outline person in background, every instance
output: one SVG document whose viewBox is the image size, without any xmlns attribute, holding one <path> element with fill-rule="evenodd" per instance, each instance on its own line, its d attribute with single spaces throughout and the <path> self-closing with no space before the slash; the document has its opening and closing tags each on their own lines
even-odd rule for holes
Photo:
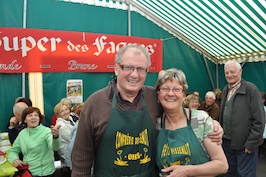
<svg viewBox="0 0 266 177">
<path fill-rule="evenodd" d="M 223 146 L 229 165 L 229 170 L 225 177 L 234 177 L 238 176 L 245 177 L 256 177 L 256 173 L 258 156 L 258 146 L 263 143 L 263 134 L 265 122 L 265 115 L 260 93 L 257 87 L 252 83 L 248 82 L 241 78 L 242 72 L 241 65 L 237 62 L 232 60 L 226 62 L 224 66 L 224 70 L 226 81 L 229 83 L 223 88 L 222 95 L 221 110 L 219 120 L 224 129 Z"/>
<path fill-rule="evenodd" d="M 27 107 L 32 107 L 32 103 L 31 99 L 24 97 L 22 97 L 18 99 L 17 102 L 23 102 L 27 104 L 29 106 Z"/>
<path fill-rule="evenodd" d="M 161 71 L 158 76 L 156 87 L 159 101 L 163 107 L 164 113 L 162 117 L 161 128 L 157 140 L 157 164 L 163 173 L 168 173 L 167 177 L 178 177 L 201 176 L 213 176 L 226 173 L 228 168 L 227 161 L 221 145 L 217 145 L 217 143 L 213 142 L 208 138 L 208 134 L 213 131 L 213 119 L 204 111 L 195 109 L 185 108 L 183 106 L 183 102 L 186 97 L 188 87 L 185 74 L 180 70 L 173 68 Z"/>
<path fill-rule="evenodd" d="M 83 108 L 84 103 L 78 103 L 74 104 L 74 105 L 71 109 L 71 114 L 70 112 L 71 115 L 76 117 L 76 121 L 78 121 L 79 116 L 82 108 Z"/>
<path fill-rule="evenodd" d="M 60 101 L 60 102 L 65 104 L 68 105 L 69 108 L 71 112 L 70 111 L 70 116 L 72 116 L 73 121 L 76 122 L 77 121 L 77 117 L 75 115 L 72 110 L 72 100 L 71 100 L 67 98 L 62 98 Z M 57 117 L 55 113 L 51 119 L 51 124 L 49 124 L 54 126 L 56 123 Z"/>
<path fill-rule="evenodd" d="M 8 133 L 9 140 L 11 144 L 13 144 L 20 131 L 25 128 L 25 126 L 22 122 L 22 114 L 25 109 L 29 107 L 25 102 L 18 102 L 14 104 L 13 109 L 14 117 L 11 117 L 9 122 Z"/>
<path fill-rule="evenodd" d="M 203 102 L 202 101 L 202 100 L 198 91 L 193 91 L 192 94 L 196 96 L 198 96 L 199 99 L 199 103 Z"/>
<path fill-rule="evenodd" d="M 220 109 L 222 95 L 222 91 L 219 89 L 215 89 L 214 92 L 216 97 L 215 102 L 219 107 Z"/>
<path fill-rule="evenodd" d="M 199 97 L 200 96 L 198 91 L 193 91 L 193 93 L 192 94 Z"/>
<path fill-rule="evenodd" d="M 216 97 L 214 93 L 215 92 L 209 91 L 205 94 L 205 101 L 200 104 L 199 109 L 199 110 L 203 110 L 208 113 L 210 117 L 211 117 L 215 120 L 218 120 L 219 116 L 220 110 L 219 106 L 215 103 Z"/>
<path fill-rule="evenodd" d="M 55 127 L 60 127 L 59 132 L 60 135 L 62 140 L 61 146 L 59 150 L 60 151 L 57 151 L 60 157 L 61 162 L 62 166 L 61 170 L 64 176 L 65 177 L 71 176 L 71 174 L 65 163 L 67 149 L 68 145 L 70 142 L 70 134 L 73 128 L 75 123 L 70 115 L 70 110 L 69 105 L 63 102 L 59 102 L 54 108 L 54 113 L 56 114 L 57 118 L 56 124 Z"/>
<path fill-rule="evenodd" d="M 162 110 L 157 101 L 156 91 L 154 87 L 144 86 L 149 66 L 151 65 L 150 55 L 146 49 L 141 45 L 135 44 L 127 44 L 119 50 L 116 56 L 114 69 L 116 78 L 109 83 L 108 86 L 94 93 L 87 99 L 81 112 L 75 141 L 72 153 L 72 177 L 91 177 L 91 170 L 93 165 L 93 177 L 100 177 L 135 176 L 138 177 L 158 177 L 158 172 L 155 161 L 156 155 L 157 118 L 160 117 Z M 219 132 L 215 132 L 213 139 L 220 141 L 220 136 L 223 130 L 219 127 Z"/>
<path fill-rule="evenodd" d="M 259 153 L 260 157 L 264 157 L 265 156 L 266 146 L 266 119 L 265 120 L 265 126 L 263 136 L 264 141 L 259 147 Z M 264 106 L 265 118 L 266 118 L 266 109 L 265 103 L 266 99 L 266 94 L 263 92 L 261 92 L 261 96 L 263 105 Z"/>
<path fill-rule="evenodd" d="M 261 92 L 262 103 L 263 103 L 265 113 L 266 115 L 266 104 L 265 106 L 266 98 L 266 94 L 263 92 Z"/>
<path fill-rule="evenodd" d="M 198 109 L 200 104 L 199 101 L 199 97 L 193 94 L 189 94 L 191 95 L 186 96 L 185 101 L 184 99 L 183 105 L 185 108 L 196 109 L 196 110 Z"/>
<path fill-rule="evenodd" d="M 26 127 L 19 134 L 11 148 L 8 152 L 8 161 L 15 167 L 20 167 L 24 164 L 28 164 L 29 170 L 32 174 L 33 177 L 52 177 L 55 171 L 54 160 L 54 150 L 56 150 L 60 147 L 61 139 L 58 134 L 58 127 L 53 129 L 46 127 L 41 124 L 44 117 L 41 113 L 39 109 L 35 107 L 28 107 L 23 111 L 22 116 L 22 121 Z M 23 155 L 23 161 L 19 159 L 18 155 L 21 151 Z"/>
<path fill-rule="evenodd" d="M 68 170 L 72 171 L 72 165 L 71 156 L 74 143 L 79 120 L 80 119 L 78 119 L 74 126 L 70 135 L 70 143 L 68 145 L 66 155 L 65 163 L 67 168 L 69 168 Z M 73 106 L 73 110 L 72 110 L 78 118 L 80 117 L 79 116 L 84 105 L 84 103 L 77 103 Z"/>
<path fill-rule="evenodd" d="M 30 107 L 32 106 L 32 101 L 28 98 L 22 97 L 17 97 L 15 100 L 14 105 L 19 102 L 23 102 L 27 104 L 29 108 Z M 15 118 L 14 111 L 11 117 L 10 115 L 9 121 L 10 120 L 7 125 L 7 133 L 9 131 L 8 128 L 10 125 L 10 121 L 14 121 L 12 122 L 16 121 L 16 116 Z"/>
</svg>

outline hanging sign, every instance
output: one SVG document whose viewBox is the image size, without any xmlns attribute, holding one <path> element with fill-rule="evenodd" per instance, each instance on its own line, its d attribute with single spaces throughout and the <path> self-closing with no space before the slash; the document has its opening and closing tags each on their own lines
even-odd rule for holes
<svg viewBox="0 0 266 177">
<path fill-rule="evenodd" d="M 67 80 L 66 86 L 67 94 L 67 98 L 71 100 L 73 104 L 74 103 L 82 103 L 83 101 L 83 87 L 82 80 L 80 79 L 69 79 L 71 80 Z"/>
<path fill-rule="evenodd" d="M 27 29 L 19 28 L 6 28 L 0 27 L 0 73 L 17 73 L 40 72 L 114 72 L 114 62 L 117 51 L 123 46 L 129 43 L 135 43 L 142 44 L 149 51 L 151 58 L 151 65 L 148 72 L 159 72 L 162 68 L 162 41 L 155 39 L 125 36 L 104 34 L 100 34 L 81 32 L 74 32 L 54 30 Z"/>
</svg>

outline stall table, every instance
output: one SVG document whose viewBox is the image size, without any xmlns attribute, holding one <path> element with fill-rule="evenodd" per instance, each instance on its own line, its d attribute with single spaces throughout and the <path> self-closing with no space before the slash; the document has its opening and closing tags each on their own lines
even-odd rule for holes
<svg viewBox="0 0 266 177">
<path fill-rule="evenodd" d="M 12 177 L 18 169 L 14 167 L 7 161 L 8 151 L 11 147 L 11 145 L 8 138 L 8 133 L 6 132 L 4 132 L 0 134 L 0 151 L 3 152 L 4 152 L 5 156 L 4 160 L 2 157 L 0 160 L 0 177 Z"/>
</svg>

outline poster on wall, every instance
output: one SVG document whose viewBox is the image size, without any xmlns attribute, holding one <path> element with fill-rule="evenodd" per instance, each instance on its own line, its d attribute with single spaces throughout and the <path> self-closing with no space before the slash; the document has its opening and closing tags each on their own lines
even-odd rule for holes
<svg viewBox="0 0 266 177">
<path fill-rule="evenodd" d="M 162 40 L 158 39 L 145 38 L 141 37 L 127 36 L 107 34 L 102 34 L 82 32 L 65 31 L 55 30 L 50 30 L 23 28 L 10 28 L 0 27 L 0 73 L 15 73 L 44 72 L 113 72 L 115 55 L 120 48 L 129 43 L 136 43 L 141 45 L 146 48 L 150 55 L 151 61 L 151 65 L 149 68 L 149 72 L 159 72 L 162 68 Z"/>
<path fill-rule="evenodd" d="M 73 103 L 82 103 L 83 101 L 83 85 L 82 80 L 78 79 L 70 79 L 72 80 L 67 80 L 66 87 L 67 87 L 66 91 L 67 89 L 67 98 L 73 101 L 71 102 Z"/>
</svg>

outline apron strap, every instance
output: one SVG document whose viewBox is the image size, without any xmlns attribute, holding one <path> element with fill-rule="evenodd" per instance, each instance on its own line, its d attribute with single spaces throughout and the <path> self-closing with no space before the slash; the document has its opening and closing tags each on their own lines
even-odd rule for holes
<svg viewBox="0 0 266 177">
<path fill-rule="evenodd" d="M 191 121 L 191 109 L 189 109 L 189 119 L 188 117 L 185 109 L 183 106 L 183 112 L 185 115 L 187 120 L 187 124 L 190 125 Z M 165 128 L 165 116 L 166 118 L 165 114 L 163 114 L 161 122 L 161 128 Z"/>
</svg>

